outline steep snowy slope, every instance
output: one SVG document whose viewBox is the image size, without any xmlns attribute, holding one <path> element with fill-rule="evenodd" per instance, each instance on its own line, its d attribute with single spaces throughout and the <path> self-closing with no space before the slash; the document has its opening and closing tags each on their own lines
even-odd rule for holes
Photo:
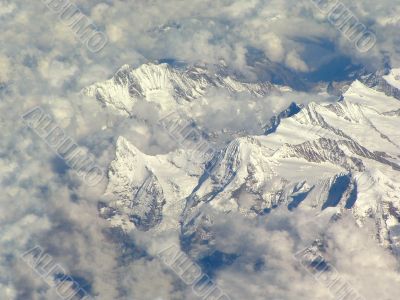
<svg viewBox="0 0 400 300">
<path fill-rule="evenodd" d="M 307 207 L 320 211 L 329 209 L 334 215 L 350 209 L 361 226 L 371 217 L 376 225 L 375 233 L 382 245 L 400 248 L 400 138 L 398 128 L 400 121 L 395 113 L 400 107 L 399 101 L 367 87 L 356 80 L 345 94 L 343 101 L 331 104 L 319 105 L 312 103 L 291 117 L 282 119 L 275 132 L 265 136 L 243 138 L 234 140 L 221 155 L 210 172 L 188 199 L 182 218 L 182 237 L 185 244 L 191 245 L 201 240 L 205 232 L 209 232 L 213 222 L 209 214 L 203 213 L 216 210 L 222 212 L 238 211 L 250 216 L 268 213 L 275 208 L 284 204 L 290 211 L 300 206 Z"/>
<path fill-rule="evenodd" d="M 190 102 L 203 96 L 210 87 L 220 87 L 232 93 L 248 92 L 250 94 L 257 96 L 263 96 L 273 91 L 290 90 L 289 88 L 275 86 L 268 82 L 260 83 L 246 83 L 240 81 L 227 72 L 224 67 L 218 66 L 217 72 L 210 72 L 207 68 L 196 66 L 192 66 L 184 68 L 175 68 L 165 63 L 159 64 L 149 63 L 136 68 L 125 65 L 117 72 L 113 78 L 105 82 L 92 85 L 83 91 L 87 95 L 96 97 L 101 102 L 117 110 L 123 114 L 130 114 L 136 102 L 142 100 L 155 102 L 164 110 L 168 110 L 186 102 Z"/>
<path fill-rule="evenodd" d="M 385 69 L 374 73 L 361 76 L 360 81 L 366 85 L 378 91 L 384 92 L 387 95 L 395 98 L 400 100 L 400 82 L 399 78 L 400 70 L 398 69 Z"/>
<path fill-rule="evenodd" d="M 160 231 L 180 227 L 182 243 L 189 251 L 202 244 L 208 252 L 212 241 L 213 212 L 224 213 L 235 211 L 251 217 L 268 214 L 275 208 L 285 206 L 288 210 L 305 209 L 327 213 L 337 218 L 345 211 L 351 212 L 361 227 L 370 222 L 375 224 L 371 234 L 375 235 L 381 244 L 396 251 L 400 250 L 400 135 L 399 130 L 400 102 L 394 97 L 397 90 L 397 71 L 393 70 L 391 75 L 378 78 L 376 74 L 369 76 L 371 88 L 364 84 L 365 78 L 352 84 L 339 102 L 321 104 L 311 103 L 305 106 L 292 104 L 284 111 L 272 119 L 265 127 L 265 136 L 248 136 L 234 139 L 213 157 L 202 155 L 193 160 L 193 151 L 180 144 L 178 150 L 165 155 L 152 156 L 144 154 L 134 146 L 134 142 L 120 137 L 117 144 L 116 157 L 110 166 L 107 196 L 110 200 L 99 205 L 101 215 L 110 221 L 113 226 L 120 226 L 126 231 L 134 229 Z M 267 84 L 253 85 L 240 83 L 217 74 L 212 76 L 201 67 L 182 70 L 172 68 L 167 65 L 146 65 L 136 69 L 124 66 L 111 81 L 91 86 L 87 91 L 114 108 L 128 113 L 137 101 L 157 101 L 161 109 L 170 109 L 180 103 L 192 101 L 203 95 L 209 86 L 218 86 L 234 92 L 245 91 L 254 95 L 262 95 L 275 88 Z M 380 82 L 379 86 L 372 84 L 374 80 Z"/>
<path fill-rule="evenodd" d="M 190 194 L 202 171 L 202 165 L 194 163 L 187 154 L 180 150 L 167 155 L 151 156 L 144 154 L 124 138 L 120 137 L 117 142 L 116 149 L 116 157 L 109 168 L 109 182 L 106 193 L 108 203 L 100 203 L 99 207 L 102 216 L 110 220 L 113 226 L 120 226 L 127 231 L 136 228 L 146 231 L 159 225 L 156 229 L 163 229 L 178 227 L 179 216 L 184 206 L 184 199 Z"/>
</svg>

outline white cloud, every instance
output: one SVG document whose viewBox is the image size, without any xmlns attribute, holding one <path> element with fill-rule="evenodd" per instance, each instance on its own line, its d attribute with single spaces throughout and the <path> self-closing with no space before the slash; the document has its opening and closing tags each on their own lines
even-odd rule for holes
<svg viewBox="0 0 400 300">
<path fill-rule="evenodd" d="M 3 82 L 7 82 L 9 79 L 10 74 L 12 66 L 11 67 L 11 63 L 8 57 L 0 54 L 0 83 Z"/>
<path fill-rule="evenodd" d="M 367 299 L 395 299 L 398 291 L 389 287 L 398 286 L 400 279 L 400 274 L 396 271 L 397 260 L 386 250 L 378 245 L 373 237 L 367 232 L 356 226 L 353 218 L 345 215 L 342 220 L 327 227 L 303 227 L 304 220 L 312 221 L 314 217 L 306 212 L 299 210 L 292 213 L 282 210 L 277 210 L 257 222 L 234 214 L 228 217 L 216 218 L 216 223 L 213 227 L 215 238 L 215 249 L 227 253 L 241 254 L 230 266 L 224 268 L 217 273 L 217 281 L 221 288 L 228 292 L 232 299 L 243 299 L 251 297 L 253 299 L 334 299 L 339 296 L 311 275 L 293 255 L 299 251 L 311 246 L 313 239 L 322 238 L 326 246 L 323 256 L 330 266 L 338 271 L 341 279 L 351 285 L 353 289 Z M 318 223 L 322 224 L 320 220 L 314 219 Z"/>
<path fill-rule="evenodd" d="M 300 57 L 296 51 L 292 51 L 288 53 L 285 61 L 287 66 L 288 66 L 294 70 L 302 72 L 306 72 L 308 71 L 308 67 L 306 64 Z"/>
</svg>

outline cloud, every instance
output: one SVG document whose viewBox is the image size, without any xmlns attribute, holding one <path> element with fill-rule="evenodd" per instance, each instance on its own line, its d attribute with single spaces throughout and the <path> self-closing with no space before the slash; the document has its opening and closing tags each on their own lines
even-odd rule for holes
<svg viewBox="0 0 400 300">
<path fill-rule="evenodd" d="M 376 32 L 378 43 L 369 53 L 360 53 L 318 10 L 312 2 L 300 3 L 292 0 L 280 1 L 255 0 L 251 1 L 192 1 L 190 6 L 180 1 L 156 1 L 150 6 L 143 1 L 117 1 L 98 3 L 91 1 L 77 1 L 78 7 L 95 23 L 97 28 L 108 36 L 110 41 L 104 49 L 94 55 L 76 38 L 72 29 L 64 24 L 59 18 L 42 3 L 35 6 L 16 1 L 14 5 L 18 9 L 11 10 L 2 21 L 4 28 L 2 39 L 6 47 L 1 51 L 9 54 L 15 61 L 16 67 L 30 56 L 39 62 L 40 77 L 46 80 L 56 81 L 58 77 L 72 76 L 79 78 L 86 75 L 90 68 L 96 65 L 106 71 L 102 78 L 92 78 L 92 81 L 99 81 L 111 75 L 117 68 L 126 63 L 137 65 L 150 60 L 165 58 L 172 58 L 193 63 L 202 62 L 217 63 L 222 59 L 238 69 L 248 69 L 246 57 L 249 48 L 260 49 L 271 61 L 278 62 L 295 71 L 303 72 L 314 69 L 321 61 L 322 57 L 306 55 L 317 46 L 316 42 L 326 40 L 332 42 L 335 47 L 328 52 L 337 56 L 350 56 L 355 63 L 360 62 L 370 66 L 378 66 L 389 56 L 394 65 L 398 63 L 399 57 L 396 29 L 398 25 L 396 14 L 397 7 L 388 1 L 372 12 L 370 2 L 365 0 L 356 5 L 349 1 L 342 1 L 367 27 Z M 70 82 L 69 88 L 77 90 L 88 83 Z M 23 73 L 19 69 L 16 74 Z"/>
<path fill-rule="evenodd" d="M 320 220 L 305 211 L 297 210 L 292 213 L 280 209 L 257 221 L 234 214 L 223 218 L 215 218 L 215 223 L 212 228 L 215 236 L 215 250 L 227 253 L 234 253 L 240 256 L 231 264 L 217 271 L 216 280 L 222 289 L 228 292 L 232 299 L 242 299 L 250 297 L 254 299 L 334 299 L 340 296 L 334 290 L 306 270 L 296 258 L 294 254 L 312 245 L 314 239 L 322 239 L 325 246 L 323 256 L 326 262 L 338 272 L 340 279 L 350 285 L 354 291 L 360 294 L 366 299 L 395 299 L 397 291 L 389 287 L 397 286 L 400 278 L 397 268 L 397 262 L 390 252 L 379 246 L 366 230 L 361 229 L 356 225 L 353 217 L 344 215 L 342 220 L 329 226 L 323 225 L 327 221 Z M 304 226 L 305 219 L 313 226 Z"/>
<path fill-rule="evenodd" d="M 11 70 L 11 64 L 8 58 L 4 55 L 0 55 L 0 83 L 5 82 L 7 82 L 9 79 L 10 74 Z"/>
<path fill-rule="evenodd" d="M 302 60 L 301 59 L 297 52 L 293 51 L 292 51 L 287 54 L 286 61 L 285 61 L 287 66 L 288 66 L 294 70 L 302 72 L 304 72 L 308 71 L 308 67 L 304 61 Z"/>
</svg>

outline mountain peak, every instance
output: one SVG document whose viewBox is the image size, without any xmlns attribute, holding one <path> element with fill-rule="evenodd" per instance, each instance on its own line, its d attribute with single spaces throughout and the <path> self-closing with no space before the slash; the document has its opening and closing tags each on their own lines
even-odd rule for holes
<svg viewBox="0 0 400 300">
<path fill-rule="evenodd" d="M 365 84 L 358 80 L 356 80 L 351 84 L 349 88 L 344 94 L 344 100 L 349 103 L 365 105 L 377 110 L 382 113 L 387 111 L 392 110 L 400 109 L 400 101 L 382 91 L 381 91 L 367 87 Z"/>
<path fill-rule="evenodd" d="M 191 157 L 188 149 L 183 148 L 164 155 L 151 156 L 143 153 L 123 137 L 118 138 L 116 156 L 110 167 L 107 192 L 115 196 L 117 200 L 113 205 L 115 213 L 109 221 L 118 227 L 124 217 L 130 225 L 124 229 L 161 230 L 181 227 L 181 240 L 196 243 L 208 235 L 208 225 L 212 220 L 212 215 L 205 217 L 203 211 L 225 213 L 235 211 L 251 217 L 268 214 L 274 209 L 284 206 L 291 211 L 300 207 L 337 215 L 351 212 L 361 226 L 371 217 L 376 225 L 375 232 L 383 245 L 400 248 L 400 239 L 395 230 L 400 224 L 400 160 L 400 146 L 398 142 L 398 112 L 400 108 L 400 101 L 356 80 L 343 95 L 342 101 L 325 103 L 310 103 L 304 106 L 292 103 L 271 121 L 264 135 L 235 138 L 209 161 L 189 164 Z M 172 101 L 196 101 L 197 98 L 183 98 L 179 95 L 194 95 L 192 87 L 199 85 L 204 87 L 199 95 L 211 86 L 229 89 L 234 93 L 245 87 L 254 92 L 264 87 L 262 83 L 254 87 L 236 81 L 229 76 L 224 77 L 200 67 L 178 69 L 166 64 L 154 64 L 150 63 L 135 69 L 124 65 L 112 80 L 111 91 L 125 88 L 129 82 L 143 95 L 135 98 L 133 92 L 129 93 L 130 101 L 151 101 L 147 94 L 160 90 L 169 91 Z"/>
<path fill-rule="evenodd" d="M 230 73 L 224 66 L 215 66 L 211 68 L 196 65 L 180 67 L 175 67 L 163 62 L 164 63 L 160 63 L 151 62 L 135 68 L 128 65 L 122 66 L 111 79 L 104 82 L 94 84 L 83 90 L 86 95 L 96 97 L 97 100 L 104 104 L 113 108 L 122 114 L 129 115 L 134 107 L 136 102 L 141 101 L 153 102 L 164 110 L 169 110 L 186 104 L 196 100 L 204 96 L 212 88 L 216 88 L 221 89 L 233 94 L 238 93 L 247 93 L 252 96 L 257 97 L 264 96 L 274 91 L 278 93 L 284 91 L 288 91 L 291 89 L 273 85 L 269 82 L 255 83 L 242 82 L 234 73 Z"/>
</svg>

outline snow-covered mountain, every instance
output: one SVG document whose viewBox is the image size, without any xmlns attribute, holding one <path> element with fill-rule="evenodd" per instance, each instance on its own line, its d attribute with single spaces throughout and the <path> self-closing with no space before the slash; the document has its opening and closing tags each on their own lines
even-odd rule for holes
<svg viewBox="0 0 400 300">
<path fill-rule="evenodd" d="M 293 103 L 287 109 L 270 120 L 266 126 L 264 135 L 235 138 L 224 148 L 212 157 L 200 154 L 193 160 L 193 153 L 184 147 L 164 155 L 151 156 L 143 153 L 124 137 L 119 138 L 116 147 L 116 156 L 110 167 L 108 188 L 106 194 L 110 201 L 99 205 L 101 215 L 110 221 L 113 227 L 121 227 L 125 230 L 161 231 L 173 228 L 181 231 L 181 242 L 189 252 L 200 244 L 210 248 L 212 238 L 213 212 L 224 213 L 239 212 L 249 217 L 264 215 L 279 207 L 286 207 L 290 211 L 301 208 L 330 214 L 338 221 L 342 212 L 350 212 L 361 227 L 371 220 L 375 224 L 372 232 L 383 246 L 399 251 L 400 247 L 400 143 L 399 122 L 400 102 L 395 98 L 399 84 L 398 71 L 393 70 L 390 74 L 378 79 L 376 74 L 354 81 L 338 102 L 321 104 L 313 103 L 303 106 Z M 170 107 L 181 101 L 192 101 L 203 95 L 209 86 L 217 86 L 233 93 L 245 91 L 257 96 L 279 88 L 267 83 L 257 84 L 242 83 L 228 76 L 212 75 L 200 68 L 178 70 L 166 65 L 155 65 L 149 64 L 136 69 L 124 66 L 113 79 L 104 83 L 96 84 L 85 91 L 106 104 L 128 113 L 138 100 L 153 101 L 152 93 L 165 93 L 163 106 Z M 372 77 L 379 81 L 380 85 L 372 84 Z M 390 86 L 385 88 L 383 82 Z"/>
<path fill-rule="evenodd" d="M 164 63 L 149 63 L 136 68 L 125 65 L 118 70 L 113 78 L 104 82 L 95 84 L 82 91 L 87 95 L 96 97 L 98 101 L 117 110 L 120 113 L 129 115 L 137 101 L 149 101 L 154 102 L 164 110 L 175 109 L 177 105 L 192 101 L 204 96 L 208 89 L 213 87 L 225 89 L 231 93 L 242 93 L 246 92 L 252 95 L 259 96 L 263 96 L 272 92 L 287 91 L 291 89 L 283 86 L 274 85 L 269 82 L 257 83 L 250 83 L 241 81 L 224 66 L 213 66 L 214 71 L 210 72 L 209 68 L 201 66 L 190 66 L 179 68 L 172 67 L 168 64 Z"/>
<path fill-rule="evenodd" d="M 321 211 L 328 210 L 336 217 L 346 210 L 351 211 L 361 227 L 368 219 L 372 219 L 376 225 L 375 232 L 380 242 L 385 246 L 399 249 L 400 245 L 400 148 L 398 127 L 400 123 L 396 113 L 400 107 L 400 102 L 381 93 L 371 89 L 356 80 L 344 95 L 344 99 L 336 103 L 324 105 L 310 104 L 291 117 L 282 120 L 274 132 L 265 136 L 249 137 L 234 140 L 219 157 L 212 170 L 191 195 L 182 216 L 182 233 L 185 239 L 190 239 L 192 243 L 200 238 L 213 221 L 202 211 L 216 210 L 225 212 L 236 211 L 255 216 L 268 213 L 273 209 L 283 205 L 292 210 L 300 206 Z"/>
<path fill-rule="evenodd" d="M 376 90 L 384 92 L 387 95 L 395 98 L 400 100 L 400 69 L 385 69 L 372 74 L 368 74 L 360 77 L 360 80 L 366 85 Z"/>
</svg>

